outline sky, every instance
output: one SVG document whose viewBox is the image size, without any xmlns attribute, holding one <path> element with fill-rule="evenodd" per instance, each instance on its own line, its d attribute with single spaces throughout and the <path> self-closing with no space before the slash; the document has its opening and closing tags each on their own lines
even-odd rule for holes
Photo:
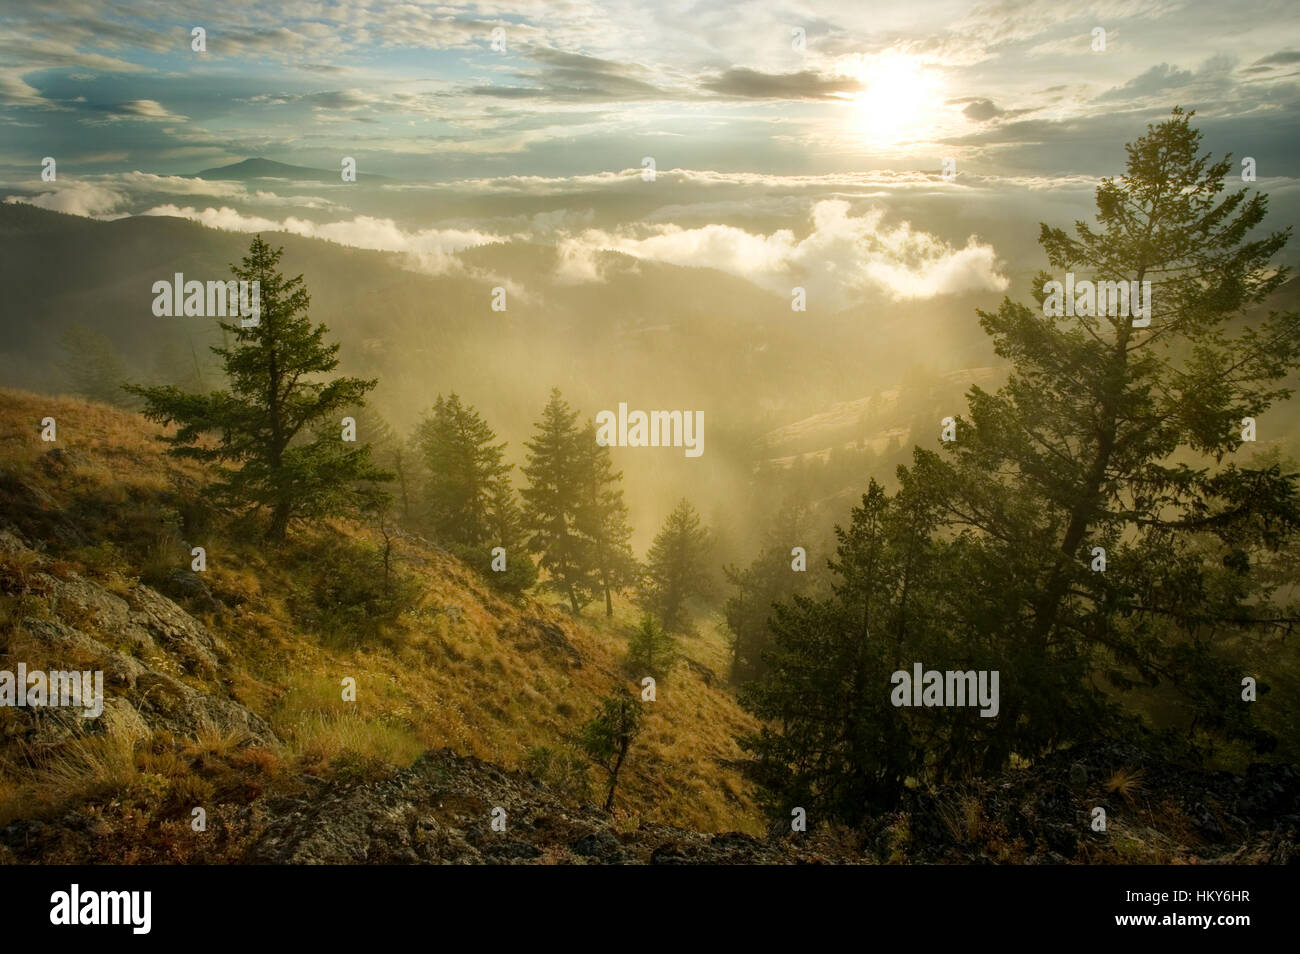
<svg viewBox="0 0 1300 954">
<path fill-rule="evenodd" d="M 180 0 L 2 0 L 0 9 L 0 193 L 5 200 L 98 217 L 172 214 L 243 231 L 271 228 L 409 254 L 428 271 L 455 269 L 457 251 L 487 241 L 544 241 L 562 249 L 561 277 L 595 281 L 601 248 L 667 261 L 713 264 L 776 289 L 801 262 L 843 261 L 842 293 L 868 282 L 901 299 L 1006 287 L 1001 261 L 1018 251 L 1007 222 L 1086 214 L 1098 176 L 1122 172 L 1123 146 L 1178 105 L 1195 110 L 1209 150 L 1251 157 L 1284 225 L 1295 219 L 1300 171 L 1300 13 L 1292 2 L 1138 0 L 994 2 L 813 3 L 549 0 L 455 4 L 358 0 L 221 3 Z M 232 182 L 193 174 L 255 156 L 334 172 L 350 156 L 361 173 L 388 177 L 362 190 L 331 182 Z M 57 158 L 58 181 L 41 181 L 41 159 Z M 194 28 L 204 30 L 205 50 L 195 51 Z"/>
</svg>

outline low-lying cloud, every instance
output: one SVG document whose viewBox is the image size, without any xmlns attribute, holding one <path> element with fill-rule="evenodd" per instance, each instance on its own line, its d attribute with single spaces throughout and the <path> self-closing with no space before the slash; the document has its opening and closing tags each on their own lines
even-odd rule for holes
<svg viewBox="0 0 1300 954">
<path fill-rule="evenodd" d="M 591 229 L 559 240 L 560 278 L 576 282 L 601 280 L 600 254 L 611 250 L 637 258 L 684 266 L 711 267 L 741 277 L 786 296 L 794 285 L 805 284 L 828 290 L 842 305 L 864 290 L 877 290 L 895 300 L 918 299 L 976 291 L 1003 291 L 1009 280 L 999 272 L 995 249 L 972 236 L 959 248 L 906 222 L 885 226 L 883 209 L 872 209 L 855 216 L 848 201 L 830 198 L 814 204 L 811 211 L 812 228 L 804 238 L 797 238 L 793 231 L 785 228 L 765 235 L 718 223 L 688 230 L 672 224 L 653 227 L 648 231 Z"/>
<path fill-rule="evenodd" d="M 120 208 L 127 198 L 123 193 L 110 187 L 91 183 L 74 181 L 47 192 L 29 196 L 21 195 L 10 195 L 3 200 L 7 204 L 26 204 L 57 212 L 95 218 L 111 217 L 111 213 Z"/>
<path fill-rule="evenodd" d="M 421 270 L 434 274 L 441 274 L 462 269 L 455 253 L 471 247 L 503 241 L 504 237 L 481 231 L 464 229 L 428 229 L 415 231 L 403 229 L 392 220 L 361 216 L 322 224 L 291 216 L 280 221 L 256 215 L 247 215 L 229 207 L 199 209 L 166 204 L 147 210 L 144 215 L 171 216 L 189 219 L 210 227 L 242 232 L 284 232 L 360 248 L 407 254 Z"/>
</svg>

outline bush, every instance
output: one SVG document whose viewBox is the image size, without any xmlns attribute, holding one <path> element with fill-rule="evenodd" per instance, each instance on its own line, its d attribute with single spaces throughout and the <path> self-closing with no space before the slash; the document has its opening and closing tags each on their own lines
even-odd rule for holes
<svg viewBox="0 0 1300 954">
<path fill-rule="evenodd" d="M 306 572 L 307 580 L 295 589 L 289 600 L 290 609 L 308 626 L 314 629 L 329 642 L 352 644 L 378 638 L 406 610 L 414 606 L 419 597 L 419 583 L 414 575 L 391 562 L 386 568 L 382 548 L 338 537 L 310 542 L 297 550 L 297 566 Z"/>
<path fill-rule="evenodd" d="M 452 545 L 449 549 L 459 559 L 476 572 L 494 589 L 516 597 L 536 584 L 538 571 L 530 556 L 522 551 L 508 553 L 504 572 L 491 570 L 492 560 L 491 546 Z"/>
</svg>

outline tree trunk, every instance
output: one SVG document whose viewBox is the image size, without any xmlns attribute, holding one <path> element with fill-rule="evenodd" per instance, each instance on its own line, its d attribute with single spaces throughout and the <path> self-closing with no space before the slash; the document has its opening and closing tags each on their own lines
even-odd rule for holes
<svg viewBox="0 0 1300 954">
<path fill-rule="evenodd" d="M 616 787 L 618 774 L 628 749 L 629 741 L 625 739 L 621 744 L 617 759 L 611 772 L 610 785 L 604 805 L 604 811 L 608 812 L 612 810 L 612 806 Z"/>
<path fill-rule="evenodd" d="M 290 504 L 286 501 L 280 501 L 275 507 L 266 534 L 266 539 L 271 542 L 276 543 L 282 542 L 285 538 L 290 514 Z"/>
<path fill-rule="evenodd" d="M 1094 523 L 1101 491 L 1114 450 L 1118 431 L 1117 408 L 1128 380 L 1127 346 L 1131 332 L 1131 325 L 1120 325 L 1109 368 L 1109 392 L 1101 395 L 1101 426 L 1096 450 L 1079 496 L 1070 513 L 1070 521 L 1058 549 L 1063 560 L 1076 560 L 1078 548 Z M 1040 599 L 1034 608 L 1034 622 L 1031 639 L 1030 668 L 1039 671 L 1047 665 L 1048 640 L 1059 618 L 1069 581 L 1063 567 L 1058 563 L 1053 567 Z M 1016 695 L 999 717 L 999 725 L 994 743 L 987 749 L 983 767 L 986 772 L 999 771 L 1009 757 L 1021 710 L 1020 698 Z M 1143 280 L 1146 270 L 1145 266 L 1138 269 L 1138 281 Z"/>
</svg>

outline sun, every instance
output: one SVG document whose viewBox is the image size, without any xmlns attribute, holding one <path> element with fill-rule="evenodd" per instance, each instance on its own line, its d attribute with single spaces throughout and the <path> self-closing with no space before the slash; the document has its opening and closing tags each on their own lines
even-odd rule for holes
<svg viewBox="0 0 1300 954">
<path fill-rule="evenodd" d="M 896 147 L 907 140 L 916 138 L 933 128 L 936 118 L 935 106 L 939 98 L 939 81 L 932 71 L 926 69 L 919 58 L 901 53 L 887 53 L 864 58 L 858 76 L 866 88 L 854 98 L 856 109 L 856 123 L 867 142 L 878 147 Z"/>
</svg>

